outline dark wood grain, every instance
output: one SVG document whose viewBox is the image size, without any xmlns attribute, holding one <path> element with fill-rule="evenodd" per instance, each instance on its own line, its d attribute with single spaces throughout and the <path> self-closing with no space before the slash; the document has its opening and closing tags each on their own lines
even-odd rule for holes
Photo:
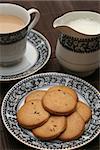
<svg viewBox="0 0 100 150">
<path fill-rule="evenodd" d="M 0 0 L 1 4 L 3 2 L 7 2 L 19 4 L 27 9 L 33 7 L 37 8 L 40 12 L 41 13 L 41 17 L 38 23 L 34 29 L 42 33 L 49 41 L 51 45 L 52 49 L 52 53 L 51 57 L 49 61 L 44 68 L 37 72 L 37 73 L 46 72 L 52 72 L 50 71 L 57 72 L 62 72 L 66 73 L 60 66 L 57 61 L 55 55 L 55 50 L 58 33 L 53 29 L 52 24 L 55 18 L 56 18 L 59 16 L 60 16 L 66 12 L 74 10 L 89 10 L 96 11 L 100 13 L 100 1 L 93 0 L 89 1 L 90 0 L 84 1 L 77 1 L 73 0 L 67 1 L 69 0 L 63 1 L 61 0 L 57 1 L 51 0 L 53 1 L 44 0 L 46 1 L 27 0 L 21 1 L 23 0 L 15 0 L 17 1 L 9 0 Z M 33 149 L 26 146 L 18 141 L 7 131 L 2 122 L 1 115 L 0 118 L 0 150 L 31 150 Z M 100 90 L 99 74 L 100 70 L 98 69 L 90 76 L 83 79 L 87 81 L 91 84 L 99 90 Z M 7 83 L 0 82 L 0 107 L 3 99 L 3 98 L 8 90 L 18 81 L 15 81 L 11 82 L 5 82 Z M 92 142 L 81 148 L 79 149 L 82 150 L 99 150 L 99 137 L 96 137 Z"/>
</svg>

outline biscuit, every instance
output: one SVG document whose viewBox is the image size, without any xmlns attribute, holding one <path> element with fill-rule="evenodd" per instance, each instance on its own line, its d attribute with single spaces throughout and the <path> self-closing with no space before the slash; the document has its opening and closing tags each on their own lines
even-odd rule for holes
<svg viewBox="0 0 100 150">
<path fill-rule="evenodd" d="M 61 140 L 65 141 L 69 141 L 75 139 L 76 139 L 81 136 L 84 131 L 85 125 L 85 123 L 81 116 L 80 117 L 79 113 L 75 112 L 73 113 L 69 116 L 67 118 L 67 126 L 65 130 L 58 138 Z"/>
<path fill-rule="evenodd" d="M 51 116 L 46 123 L 39 127 L 34 129 L 32 129 L 33 134 L 37 137 L 43 140 L 51 140 L 56 138 L 57 137 L 65 130 L 66 126 L 66 117 L 62 116 Z"/>
<path fill-rule="evenodd" d="M 60 91 L 56 90 L 52 91 L 54 90 L 47 92 L 49 91 L 47 91 L 43 98 L 42 103 L 43 103 L 43 107 L 49 112 L 52 114 L 57 115 L 67 115 L 71 113 L 75 110 L 77 102 L 73 97 L 66 92 L 64 90 L 64 93 L 61 89 Z"/>
<path fill-rule="evenodd" d="M 48 91 L 52 91 L 56 90 L 60 91 L 61 90 L 64 92 L 69 94 L 70 95 L 76 100 L 78 99 L 78 97 L 75 90 L 67 86 L 59 85 L 58 86 L 54 86 L 49 88 Z"/>
<path fill-rule="evenodd" d="M 26 95 L 25 102 L 28 102 L 32 100 L 37 100 L 35 99 L 41 100 L 45 94 L 47 92 L 43 90 L 33 90 L 35 91 L 31 91 L 27 96 Z"/>
<path fill-rule="evenodd" d="M 81 116 L 84 120 L 86 122 L 88 122 L 91 117 L 92 113 L 92 112 L 89 106 L 84 103 L 80 101 L 77 103 L 76 110 Z"/>
<path fill-rule="evenodd" d="M 17 115 L 17 120 L 19 124 L 20 125 L 25 128 L 30 129 L 37 127 L 41 125 L 47 121 L 50 115 L 47 111 L 45 111 L 42 105 L 42 102 L 38 100 L 34 100 L 32 101 L 28 101 L 30 102 L 26 103 L 18 110 Z"/>
</svg>

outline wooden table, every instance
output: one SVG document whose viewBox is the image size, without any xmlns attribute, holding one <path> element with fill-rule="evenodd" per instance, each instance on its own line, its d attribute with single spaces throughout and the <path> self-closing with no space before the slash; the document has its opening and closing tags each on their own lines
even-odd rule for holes
<svg viewBox="0 0 100 150">
<path fill-rule="evenodd" d="M 69 0 L 63 1 L 61 0 L 57 1 L 51 0 L 53 1 L 44 0 L 46 1 L 40 0 L 41 1 L 31 0 L 15 0 L 17 1 L 9 0 L 0 0 L 0 2 L 9 2 L 19 4 L 27 9 L 33 7 L 37 8 L 40 12 L 41 13 L 41 17 L 38 24 L 36 25 L 35 29 L 42 33 L 49 41 L 51 45 L 52 49 L 52 53 L 51 57 L 49 61 L 44 68 L 37 72 L 38 73 L 55 71 L 58 72 L 64 72 L 65 74 L 65 71 L 61 69 L 56 59 L 55 54 L 55 49 L 58 33 L 53 29 L 52 24 L 54 19 L 63 14 L 66 12 L 74 10 L 87 10 L 96 11 L 100 13 L 100 1 L 90 0 L 92 1 L 67 1 Z M 18 141 L 7 131 L 2 122 L 1 115 L 0 118 L 0 150 L 30 150 L 32 149 L 28 147 Z M 6 93 L 17 81 L 12 81 L 14 82 L 4 82 L 6 83 L 0 82 L 0 105 L 1 105 L 3 98 Z M 99 90 L 100 90 L 99 83 L 99 69 L 98 69 L 90 76 L 83 79 L 87 81 L 90 83 Z M 92 142 L 81 148 L 79 149 L 82 150 L 99 150 L 99 137 L 96 137 Z"/>
</svg>

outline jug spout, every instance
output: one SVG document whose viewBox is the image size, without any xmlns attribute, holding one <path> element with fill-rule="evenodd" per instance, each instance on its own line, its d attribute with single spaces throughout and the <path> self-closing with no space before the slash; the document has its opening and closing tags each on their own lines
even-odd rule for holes
<svg viewBox="0 0 100 150">
<path fill-rule="evenodd" d="M 58 18 L 53 22 L 53 26 L 56 30 L 57 29 L 62 32 L 66 32 L 67 26 L 67 25 L 64 21 L 64 16 Z"/>
<path fill-rule="evenodd" d="M 62 17 L 61 17 L 57 19 L 53 22 L 53 27 L 57 30 L 62 33 L 70 36 L 77 37 L 82 36 L 82 34 L 74 30 L 72 30 L 74 29 L 68 26 L 63 22 Z"/>
<path fill-rule="evenodd" d="M 57 18 L 53 23 L 53 27 L 56 28 L 63 25 L 61 17 L 59 18 Z"/>
<path fill-rule="evenodd" d="M 100 14 L 95 12 L 87 11 L 71 11 L 73 12 L 69 12 L 58 18 L 53 22 L 53 27 L 58 30 L 62 33 L 66 34 L 70 36 L 79 37 L 88 37 L 100 35 Z"/>
<path fill-rule="evenodd" d="M 60 32 L 67 35 L 72 36 L 78 37 L 81 36 L 81 33 L 80 33 L 76 31 L 72 28 L 67 25 L 67 20 L 66 22 L 67 17 L 66 19 L 67 15 L 67 14 L 64 15 L 56 19 L 53 23 L 53 27 Z"/>
</svg>

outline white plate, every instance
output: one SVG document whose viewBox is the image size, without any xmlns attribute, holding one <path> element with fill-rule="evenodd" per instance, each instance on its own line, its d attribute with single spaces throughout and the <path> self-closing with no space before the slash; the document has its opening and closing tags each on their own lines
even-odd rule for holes
<svg viewBox="0 0 100 150">
<path fill-rule="evenodd" d="M 19 79 L 23 78 L 32 74 L 33 74 L 39 70 L 46 64 L 50 57 L 51 52 L 51 48 L 49 43 L 45 37 L 38 32 L 34 30 L 31 30 L 27 36 L 27 40 L 26 51 L 25 55 L 23 59 L 19 64 L 13 66 L 5 67 L 1 67 L 0 65 L 0 81 L 7 81 Z"/>
<path fill-rule="evenodd" d="M 78 148 L 88 143 L 94 139 L 100 132 L 100 93 L 91 85 L 85 81 L 76 77 L 70 75 L 57 73 L 44 73 L 42 74 L 34 75 L 23 80 L 19 82 L 10 89 L 6 95 L 3 101 L 1 111 L 3 122 L 8 131 L 18 140 L 23 143 L 31 147 L 44 150 L 46 149 L 51 150 L 69 150 L 73 149 Z M 70 141 L 71 142 L 63 142 L 58 140 L 54 140 L 50 142 L 43 142 L 35 137 L 33 136 L 31 132 L 19 126 L 17 121 L 16 118 L 16 113 L 19 108 L 23 105 L 25 99 L 25 95 L 29 92 L 36 89 L 41 89 L 45 90 L 49 87 L 56 85 L 63 85 L 68 86 L 74 89 L 77 93 L 79 98 L 90 106 L 92 110 L 92 118 L 90 121 L 86 126 L 85 130 L 83 134 L 79 139 Z"/>
</svg>

